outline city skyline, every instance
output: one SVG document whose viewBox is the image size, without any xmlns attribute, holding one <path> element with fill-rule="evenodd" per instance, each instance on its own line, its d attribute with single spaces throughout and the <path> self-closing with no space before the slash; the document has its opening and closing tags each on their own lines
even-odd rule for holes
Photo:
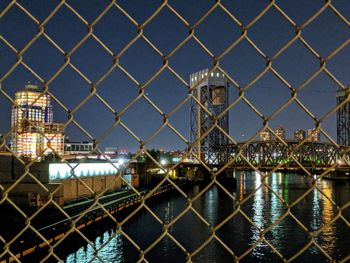
<svg viewBox="0 0 350 263">
<path fill-rule="evenodd" d="M 0 0 L 0 248 L 0 262 L 93 262 L 244 262 L 346 262 L 350 259 L 350 0 L 197 0 Z"/>
<path fill-rule="evenodd" d="M 53 150 L 60 155 L 66 151 L 66 145 L 76 144 L 79 145 L 90 145 L 87 153 L 92 150 L 93 146 L 92 142 L 80 140 L 71 141 L 69 134 L 64 133 L 63 123 L 53 122 L 53 117 L 54 109 L 52 108 L 50 95 L 45 95 L 36 84 L 27 83 L 23 90 L 16 91 L 16 98 L 15 102 L 17 106 L 13 105 L 11 116 L 12 133 L 9 145 L 15 153 L 21 156 L 30 156 L 34 158 L 42 152 L 45 156 Z M 319 142 L 321 137 L 320 130 L 316 134 L 314 128 L 305 130 L 296 127 L 291 138 L 286 136 L 286 131 L 282 125 L 275 126 L 275 128 L 271 127 L 277 136 L 284 140 L 289 141 L 295 140 L 299 141 L 304 140 L 307 136 L 309 141 Z M 269 130 L 262 130 L 255 141 L 270 141 L 278 140 Z M 112 148 L 132 153 L 123 147 L 113 147 L 113 145 L 108 145 L 103 148 L 99 148 L 103 153 L 105 149 Z M 52 131 L 56 133 L 58 132 L 61 134 L 59 138 L 56 138 L 58 134 L 47 134 Z M 51 149 L 46 145 L 49 138 L 51 139 Z M 173 150 L 159 148 L 162 151 L 175 151 Z M 25 114 L 27 119 L 24 123 L 22 119 Z M 17 139 L 21 136 L 27 136 L 26 139 Z M 218 102 L 218 97 L 212 99 Z M 193 138 L 189 141 L 193 142 L 196 138 Z M 29 148 L 23 151 L 23 147 Z M 201 71 L 194 74 L 204 73 Z M 184 151 L 187 149 L 175 149 L 180 150 Z M 32 141 L 33 139 L 37 141 L 30 142 L 28 140 Z M 194 81 L 193 76 L 191 81 Z M 23 141 L 28 141 L 27 144 Z M 194 108 L 194 115 L 196 111 Z M 45 128 L 50 126 L 52 128 Z M 304 133 L 302 136 L 300 133 Z M 57 128 L 52 129 L 57 126 Z"/>
<path fill-rule="evenodd" d="M 330 11 L 326 10 L 303 30 L 303 36 L 324 58 L 350 37 L 345 24 Z M 295 30 L 273 7 L 249 31 L 248 35 L 269 58 L 295 36 Z M 215 55 L 219 54 L 240 36 L 241 30 L 221 8 L 217 7 L 195 30 L 195 35 Z M 297 40 L 272 63 L 275 69 L 296 88 L 319 69 L 319 61 Z M 220 66 L 243 88 L 265 69 L 266 61 L 244 40 L 220 60 Z M 290 90 L 269 71 L 263 77 L 246 90 L 245 96 L 264 116 L 268 116 L 290 99 Z M 93 32 L 116 54 L 137 34 L 137 28 L 114 6 L 95 24 Z M 168 10 L 164 8 L 144 30 L 145 34 L 165 55 L 188 36 L 188 28 Z M 162 67 L 163 60 L 143 39 L 139 39 L 120 57 L 120 64 L 141 84 L 146 83 L 157 70 Z M 175 77 L 170 71 L 166 69 L 145 88 L 145 96 L 151 100 L 165 113 L 169 113 L 174 107 L 188 96 L 188 88 Z M 62 7 L 45 27 L 45 31 L 66 53 L 85 36 L 87 27 L 66 7 Z M 298 92 L 298 97 L 318 119 L 335 106 L 337 84 L 322 72 L 303 89 Z M 91 37 L 71 55 L 71 62 L 94 83 L 113 65 L 113 58 Z M 122 111 L 139 93 L 139 88 L 117 67 L 105 80 L 97 85 L 96 92 L 117 112 Z M 49 80 L 64 63 L 64 56 L 42 35 L 23 55 L 23 60 L 45 81 Z M 68 65 L 47 88 L 72 111 L 90 92 L 91 86 Z M 169 65 L 189 84 L 189 74 L 213 66 L 213 59 L 191 38 L 169 60 Z M 127 126 L 144 141 L 163 123 L 163 117 L 153 109 L 144 97 L 120 116 Z M 79 110 L 74 114 L 74 118 L 97 140 L 115 121 L 115 115 L 94 96 Z M 2 18 L 3 37 L 19 51 L 37 32 L 37 26 L 22 12 L 9 22 L 8 17 L 20 12 L 15 5 Z M 230 110 L 230 135 L 237 141 L 247 140 L 263 127 L 263 121 L 242 100 Z M 3 77 L 16 61 L 16 56 L 2 40 L 1 50 L 3 65 L 0 72 L 3 90 L 12 97 L 28 81 L 42 85 L 38 79 L 20 65 L 7 78 Z M 294 130 L 300 128 L 305 130 L 314 127 L 315 122 L 294 102 L 269 122 L 272 129 L 281 124 L 286 128 L 287 136 L 291 138 Z M 297 23 L 302 24 L 323 5 L 322 1 L 305 4 L 301 0 L 293 3 L 279 3 Z M 223 5 L 234 14 L 239 14 L 238 20 L 247 25 L 258 12 L 268 5 L 269 1 L 262 1 L 256 6 L 240 0 L 234 6 L 228 1 L 223 1 Z M 344 86 L 350 83 L 349 71 L 350 61 L 343 59 L 350 51 L 348 46 L 326 63 L 328 68 Z M 135 152 L 140 144 L 119 126 L 101 142 L 101 148 L 112 146 L 127 148 Z M 147 144 L 146 148 L 183 149 L 187 146 L 167 127 Z M 191 4 L 185 8 L 182 1 L 171 3 L 193 25 L 212 4 L 208 1 L 197 5 Z M 189 106 L 187 102 L 168 120 L 185 138 L 189 139 Z M 122 2 L 121 6 L 131 12 L 137 22 L 142 23 L 158 7 L 158 3 L 136 5 L 132 2 Z M 86 9 L 79 2 L 69 1 L 71 7 L 79 11 L 90 24 L 108 3 L 92 1 L 93 8 Z M 57 6 L 52 2 L 43 5 L 22 2 L 24 7 L 29 9 L 40 22 Z M 8 118 L 11 104 L 2 93 L 0 99 L 0 133 L 6 134 L 9 130 Z M 336 123 L 334 115 L 322 122 L 322 127 L 332 138 L 336 139 Z M 66 131 L 73 140 L 83 141 L 88 138 L 71 123 Z M 54 101 L 57 122 L 66 122 L 68 114 Z M 238 97 L 238 89 L 230 82 L 230 104 Z M 350 8 L 341 1 L 334 3 L 344 14 Z M 27 30 L 21 34 L 16 34 L 25 24 Z M 100 117 L 91 120 L 92 115 Z M 67 27 L 72 22 L 75 27 Z M 116 34 L 107 34 L 112 30 Z M 277 36 L 272 39 L 271 34 Z"/>
</svg>

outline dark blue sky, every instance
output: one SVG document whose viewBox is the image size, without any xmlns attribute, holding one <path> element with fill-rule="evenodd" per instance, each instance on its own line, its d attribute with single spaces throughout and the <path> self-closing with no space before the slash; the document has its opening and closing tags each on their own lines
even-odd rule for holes
<svg viewBox="0 0 350 263">
<path fill-rule="evenodd" d="M 326 57 L 335 49 L 350 38 L 350 28 L 328 8 L 302 31 L 302 36 L 322 57 Z M 261 19 L 248 30 L 248 36 L 270 58 L 284 45 L 295 36 L 295 28 L 272 7 Z M 195 30 L 195 35 L 214 55 L 218 55 L 241 35 L 241 30 L 219 6 Z M 298 40 L 273 61 L 273 67 L 296 88 L 320 68 L 320 61 Z M 266 67 L 266 61 L 244 40 L 220 60 L 220 66 L 243 88 Z M 94 27 L 94 33 L 114 54 L 118 54 L 137 34 L 137 27 L 116 7 L 112 7 Z M 166 55 L 188 36 L 189 30 L 168 8 L 164 8 L 144 29 L 144 35 Z M 271 73 L 267 72 L 263 77 L 247 90 L 245 97 L 267 117 L 290 98 L 290 90 Z M 45 32 L 67 53 L 87 34 L 87 27 L 64 4 L 45 26 Z M 142 85 L 162 66 L 163 60 L 141 37 L 120 57 L 120 64 Z M 94 83 L 104 75 L 113 64 L 113 59 L 94 39 L 90 38 L 71 55 L 71 62 Z M 146 95 L 166 114 L 188 96 L 188 88 L 166 69 L 146 88 Z M 326 73 L 322 73 L 297 94 L 301 102 L 319 118 L 335 106 L 335 92 L 338 86 Z M 65 62 L 64 56 L 42 35 L 23 55 L 23 61 L 47 82 Z M 19 51 L 38 33 L 37 25 L 15 4 L 0 18 L 0 34 Z M 97 93 L 114 109 L 119 112 L 138 95 L 139 89 L 123 72 L 116 68 L 106 79 L 97 86 Z M 90 85 L 68 65 L 49 86 L 49 90 L 71 111 L 90 93 Z M 213 60 L 192 38 L 169 59 L 169 65 L 184 79 L 188 82 L 190 73 L 213 66 Z M 114 122 L 114 114 L 94 96 L 74 114 L 75 119 L 97 140 Z M 163 117 L 142 98 L 122 115 L 121 120 L 143 140 L 162 124 Z M 16 62 L 16 54 L 0 39 L 0 76 L 3 90 L 12 97 L 16 91 L 21 90 L 27 81 L 42 83 L 20 64 L 9 77 L 3 77 Z M 254 135 L 262 126 L 262 121 L 244 102 L 240 102 L 230 110 L 230 136 L 239 141 Z M 269 122 L 272 129 L 282 123 L 290 138 L 296 128 L 306 129 L 315 127 L 314 121 L 294 102 Z M 297 25 L 301 25 L 323 6 L 324 0 L 283 0 L 275 2 Z M 220 1 L 231 13 L 246 26 L 271 2 L 261 0 Z M 168 3 L 192 25 L 214 5 L 216 1 L 195 1 L 175 0 Z M 141 25 L 161 5 L 162 1 L 123 0 L 117 3 Z M 350 82 L 350 47 L 348 45 L 327 63 L 327 69 L 344 85 Z M 82 15 L 91 24 L 110 2 L 99 0 L 66 0 L 68 4 Z M 118 125 L 101 143 L 101 148 L 112 146 L 134 150 L 139 149 L 139 143 Z M 49 0 L 17 1 L 38 20 L 43 21 L 61 1 Z M 187 147 L 170 129 L 166 128 L 148 144 L 148 148 L 183 149 Z M 168 121 L 187 138 L 189 137 L 189 104 L 184 104 Z M 0 133 L 6 134 L 10 128 L 11 103 L 0 93 Z M 350 2 L 346 0 L 331 1 L 333 5 L 349 22 L 350 18 Z M 86 136 L 72 123 L 65 132 L 73 140 L 87 140 Z M 323 122 L 322 126 L 335 140 L 336 132 L 335 115 Z M 54 121 L 67 122 L 67 114 L 58 104 L 54 102 Z M 230 101 L 237 99 L 237 89 L 231 84 Z M 12 1 L 2 0 L 0 4 L 0 13 Z"/>
</svg>

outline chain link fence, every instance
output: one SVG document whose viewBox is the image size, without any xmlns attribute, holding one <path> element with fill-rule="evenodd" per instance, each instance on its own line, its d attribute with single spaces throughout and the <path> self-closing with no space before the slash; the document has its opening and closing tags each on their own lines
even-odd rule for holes
<svg viewBox="0 0 350 263">
<path fill-rule="evenodd" d="M 312 182 L 309 189 L 292 202 L 288 202 L 283 195 L 274 190 L 268 180 L 278 169 L 289 168 L 285 162 L 274 163 L 272 168 L 267 172 L 261 168 L 256 161 L 248 158 L 244 151 L 257 140 L 260 133 L 267 130 L 276 137 L 281 145 L 288 145 L 287 141 L 277 135 L 271 127 L 271 122 L 283 111 L 294 103 L 312 120 L 312 125 L 329 141 L 330 145 L 340 151 L 339 156 L 346 156 L 350 150 L 346 147 L 342 148 L 322 126 L 324 122 L 336 114 L 338 110 L 348 103 L 349 93 L 345 83 L 337 78 L 337 74 L 327 67 L 328 63 L 348 46 L 350 39 L 333 48 L 327 56 L 323 56 L 305 39 L 303 34 L 315 20 L 325 12 L 330 12 L 349 30 L 350 22 L 347 16 L 330 0 L 325 1 L 302 25 L 294 21 L 279 1 L 270 0 L 248 23 L 242 22 L 228 6 L 236 4 L 223 1 L 212 1 L 209 8 L 194 22 L 190 22 L 174 5 L 171 1 L 161 1 L 144 22 L 137 21 L 123 5 L 122 1 L 105 1 L 106 5 L 90 23 L 74 6 L 73 2 L 66 0 L 60 0 L 44 19 L 39 19 L 26 8 L 24 2 L 14 0 L 4 4 L 0 14 L 0 19 L 11 14 L 11 10 L 17 10 L 36 25 L 37 31 L 19 50 L 4 34 L 0 36 L 2 46 L 6 46 L 17 61 L 0 77 L 1 95 L 12 105 L 17 106 L 13 94 L 7 91 L 5 83 L 14 73 L 18 67 L 22 67 L 44 86 L 43 96 L 48 95 L 69 116 L 63 128 L 73 125 L 93 143 L 92 153 L 104 154 L 100 146 L 104 139 L 115 131 L 116 126 L 121 128 L 137 142 L 139 149 L 125 166 L 129 166 L 143 155 L 153 162 L 155 166 L 166 171 L 166 175 L 149 191 L 145 192 L 134 186 L 118 172 L 116 178 L 97 193 L 75 172 L 79 166 L 87 161 L 85 157 L 75 164 L 62 159 L 71 169 L 71 178 L 77 180 L 94 198 L 92 202 L 87 204 L 79 215 L 72 217 L 55 198 L 60 188 L 50 189 L 47 184 L 38 179 L 34 171 L 36 163 L 44 158 L 47 150 L 56 151 L 49 143 L 36 158 L 31 160 L 19 156 L 9 145 L 14 130 L 10 130 L 1 137 L 1 146 L 5 152 L 13 158 L 12 162 L 23 168 L 22 174 L 8 186 L 0 185 L 2 193 L 0 204 L 10 205 L 25 222 L 24 226 L 15 233 L 10 239 L 0 236 L 3 249 L 0 253 L 0 259 L 21 262 L 21 254 L 11 248 L 18 243 L 24 233 L 30 231 L 36 238 L 37 246 L 48 247 L 47 253 L 40 261 L 54 260 L 63 261 L 56 253 L 57 247 L 65 244 L 70 234 L 76 233 L 94 248 L 94 260 L 103 262 L 98 253 L 115 237 L 121 235 L 132 244 L 139 253 L 139 262 L 148 262 L 147 255 L 166 236 L 186 255 L 189 263 L 212 241 L 218 242 L 236 262 L 243 260 L 257 247 L 264 244 L 282 261 L 296 261 L 309 247 L 315 247 L 327 260 L 345 262 L 350 259 L 350 253 L 339 259 L 334 258 L 317 241 L 318 236 L 338 219 L 349 228 L 350 222 L 343 213 L 350 206 L 350 198 L 339 206 L 317 183 L 339 166 L 337 162 L 330 163 L 316 178 L 310 168 L 301 163 L 297 156 L 298 150 L 308 141 L 307 137 L 291 147 L 286 154 L 288 159 L 292 159 L 303 172 Z M 189 41 L 193 41 L 201 51 L 205 53 L 211 62 L 208 73 L 217 72 L 224 74 L 230 84 L 230 89 L 239 95 L 224 109 L 213 123 L 209 130 L 190 142 L 188 134 L 181 133 L 169 119 L 192 100 L 200 108 L 207 109 L 192 93 L 198 86 L 191 86 L 188 80 L 173 67 L 170 61 Z M 240 103 L 247 105 L 256 115 L 263 124 L 244 143 L 240 143 L 224 130 L 220 130 L 236 148 L 235 153 L 222 165 L 215 169 L 203 159 L 198 150 L 198 142 L 203 141 L 214 128 L 220 129 L 217 120 L 228 112 L 235 110 L 235 106 Z M 280 47 L 272 56 L 267 55 L 250 36 L 250 31 L 271 11 L 277 13 L 295 32 L 294 36 Z M 346 99 L 319 117 L 304 104 L 298 96 L 308 85 L 321 75 L 327 76 L 337 88 L 346 92 Z M 275 67 L 274 62 L 286 52 L 295 42 L 305 47 L 310 55 L 319 62 L 319 68 L 296 87 Z M 198 29 L 212 13 L 219 10 L 240 30 L 240 35 L 232 40 L 229 45 L 215 55 L 204 43 L 196 33 Z M 265 67 L 246 84 L 242 86 L 220 62 L 233 50 L 237 50 L 242 42 L 248 43 L 265 62 Z M 260 111 L 246 95 L 266 74 L 272 74 L 281 82 L 290 93 L 290 97 L 284 97 L 281 105 L 268 116 Z M 163 10 L 171 13 L 182 26 L 189 32 L 174 48 L 165 53 L 147 36 L 147 28 Z M 331 203 L 337 209 L 333 216 L 327 223 L 314 230 L 308 228 L 292 211 L 311 191 L 316 191 Z M 96 34 L 95 28 L 111 9 L 118 11 L 134 29 L 135 34 L 117 53 Z M 139 80 L 121 63 L 121 59 L 132 47 L 136 41 L 142 41 L 156 53 L 162 64 L 151 77 L 144 81 Z M 236 202 L 236 209 L 217 225 L 211 225 L 205 217 L 196 210 L 194 203 L 209 191 L 215 185 Z M 220 174 L 234 165 L 237 160 L 244 163 L 261 176 L 260 184 L 243 198 L 237 201 L 235 196 L 219 179 Z M 287 217 L 292 217 L 294 222 L 309 236 L 302 249 L 287 258 L 266 236 Z M 45 28 L 63 8 L 83 24 L 86 30 L 82 38 L 70 49 L 66 49 L 59 45 Z M 146 89 L 165 71 L 170 72 L 172 76 L 184 86 L 183 94 L 185 98 L 168 112 L 164 112 L 151 98 Z M 198 194 L 191 198 L 186 193 L 171 177 L 170 171 L 177 169 L 191 156 L 211 174 L 211 180 Z M 92 40 L 108 54 L 113 63 L 95 82 L 77 66 L 72 58 L 88 40 Z M 267 190 L 284 205 L 285 211 L 266 227 L 259 226 L 243 209 L 245 203 L 252 199 L 262 189 Z M 118 111 L 98 92 L 103 83 L 117 68 L 138 90 L 138 94 L 125 107 Z M 187 149 L 180 162 L 170 167 L 164 165 L 148 151 L 148 144 L 165 129 L 169 129 L 185 144 Z M 60 55 L 64 61 L 49 78 L 43 77 L 25 60 L 25 55 L 39 39 L 45 39 Z M 192 251 L 178 241 L 170 229 L 189 212 L 193 213 L 210 229 L 210 236 Z M 79 76 L 90 89 L 89 94 L 81 100 L 77 101 L 74 108 L 69 107 L 49 88 L 67 67 Z M 258 238 L 242 253 L 238 253 L 217 234 L 224 225 L 237 216 L 241 216 L 253 228 L 258 230 Z M 129 221 L 141 210 L 146 210 L 162 227 L 162 232 L 149 247 L 143 248 L 123 230 L 124 225 Z M 75 116 L 91 99 L 98 99 L 112 114 L 113 123 L 100 137 L 94 137 Z M 168 222 L 161 219 L 152 209 L 146 201 L 154 195 L 159 193 L 164 185 L 173 188 L 188 201 L 186 207 L 174 218 Z M 129 127 L 124 119 L 128 110 L 134 107 L 143 98 L 160 116 L 162 124 L 149 136 L 142 141 L 143 135 Z M 49 196 L 35 212 L 29 214 L 11 198 L 11 191 L 20 185 L 22 180 L 29 177 Z M 91 239 L 81 230 L 83 221 L 87 224 L 93 209 L 98 209 L 101 216 L 114 222 L 116 231 L 102 246 L 96 247 Z M 114 214 L 118 207 L 111 208 L 101 201 L 117 180 L 123 181 L 135 194 L 128 204 L 135 204 L 130 212 L 124 218 L 117 220 Z M 49 238 L 32 223 L 49 207 L 53 207 L 58 210 L 64 218 L 69 220 L 66 231 L 57 238 Z M 39 131 L 48 142 L 52 141 L 43 130 Z M 47 58 L 38 56 L 37 59 L 45 60 Z M 116 163 L 110 162 L 117 170 Z M 347 158 L 341 159 L 348 164 Z M 190 57 L 187 63 L 191 63 Z"/>
</svg>

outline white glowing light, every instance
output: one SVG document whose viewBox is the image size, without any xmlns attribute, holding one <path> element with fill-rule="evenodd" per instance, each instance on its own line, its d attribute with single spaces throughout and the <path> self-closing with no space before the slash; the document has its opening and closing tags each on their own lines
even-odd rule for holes
<svg viewBox="0 0 350 263">
<path fill-rule="evenodd" d="M 119 165 L 123 165 L 125 163 L 125 159 L 118 159 L 118 163 Z"/>
<path fill-rule="evenodd" d="M 53 163 L 49 165 L 49 179 L 52 180 L 64 179 L 68 178 L 72 175 L 75 175 L 76 177 L 93 176 L 99 176 L 104 175 L 115 174 L 118 172 L 117 167 L 120 165 L 117 163 L 82 163 L 78 165 L 75 163 L 66 164 L 68 163 Z"/>
</svg>

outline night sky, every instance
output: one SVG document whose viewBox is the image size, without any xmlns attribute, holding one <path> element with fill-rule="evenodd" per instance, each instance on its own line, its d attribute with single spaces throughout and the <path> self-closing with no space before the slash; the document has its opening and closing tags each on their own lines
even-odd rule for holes
<svg viewBox="0 0 350 263">
<path fill-rule="evenodd" d="M 0 19 L 0 78 L 3 90 L 13 98 L 16 91 L 22 90 L 27 82 L 43 84 L 20 64 L 9 77 L 3 77 L 16 62 L 16 54 L 3 42 L 4 38 L 19 51 L 38 33 L 38 26 L 15 4 Z M 321 57 L 326 57 L 339 46 L 350 39 L 350 28 L 328 8 L 302 31 L 302 36 Z M 275 10 L 271 8 L 261 19 L 248 30 L 248 35 L 265 54 L 270 57 L 295 36 L 295 28 Z M 214 55 L 218 55 L 241 35 L 241 30 L 219 6 L 195 29 L 195 35 Z M 320 68 L 320 61 L 298 40 L 272 62 L 275 69 L 296 88 Z M 266 66 L 266 60 L 244 40 L 221 59 L 219 64 L 242 88 L 255 78 Z M 189 35 L 189 30 L 166 6 L 144 29 L 144 34 L 165 56 Z M 137 28 L 117 7 L 112 7 L 94 27 L 93 32 L 114 54 L 118 54 L 137 34 Z M 246 92 L 245 97 L 261 112 L 267 117 L 291 98 L 289 89 L 269 71 Z M 139 83 L 144 84 L 163 66 L 163 60 L 141 37 L 121 56 L 120 63 Z M 64 4 L 45 26 L 45 32 L 67 53 L 87 34 L 87 27 Z M 90 38 L 71 55 L 71 63 L 95 84 L 113 65 L 113 59 L 94 39 Z M 188 87 L 178 80 L 169 70 L 165 69 L 146 89 L 145 94 L 166 114 L 188 96 Z M 298 93 L 299 100 L 319 118 L 335 106 L 335 91 L 340 87 L 324 73 L 323 72 Z M 42 35 L 23 55 L 23 61 L 47 82 L 65 62 L 64 56 Z M 118 113 L 139 94 L 139 88 L 117 67 L 108 77 L 97 86 L 97 93 Z M 68 65 L 49 86 L 49 90 L 71 111 L 90 93 L 90 85 Z M 169 65 L 187 82 L 191 73 L 213 66 L 213 60 L 192 38 L 169 58 Z M 122 121 L 144 141 L 163 123 L 163 117 L 142 97 L 120 117 Z M 97 140 L 115 121 L 114 114 L 94 96 L 74 114 L 74 118 Z M 242 100 L 230 110 L 230 136 L 239 141 L 248 139 L 262 127 L 263 121 Z M 295 129 L 307 129 L 315 127 L 315 122 L 294 102 L 269 122 L 273 129 L 280 124 L 287 130 L 287 137 L 291 138 Z M 282 0 L 275 3 L 300 26 L 323 6 L 324 0 Z M 248 24 L 271 2 L 262 0 L 229 0 L 220 2 L 244 25 Z M 168 3 L 192 25 L 196 23 L 217 1 L 173 0 Z M 116 2 L 141 25 L 161 5 L 162 1 L 125 0 Z M 350 46 L 348 45 L 326 63 L 327 69 L 344 85 L 350 84 Z M 90 24 L 107 7 L 110 1 L 94 0 L 66 0 Z M 139 147 L 138 142 L 118 125 L 101 143 L 100 148 L 111 146 L 136 151 Z M 166 150 L 185 149 L 186 145 L 169 128 L 165 128 L 145 147 L 150 148 L 162 148 Z M 48 0 L 17 1 L 38 20 L 42 21 L 50 14 L 60 1 Z M 185 103 L 173 116 L 168 121 L 185 137 L 189 138 L 189 104 Z M 11 102 L 0 93 L 0 133 L 7 134 L 10 128 Z M 338 0 L 331 3 L 350 22 L 350 0 Z M 65 132 L 73 141 L 89 140 L 72 122 Z M 336 119 L 333 115 L 322 123 L 322 128 L 336 141 Z M 67 122 L 67 113 L 54 101 L 54 122 Z M 237 88 L 230 86 L 230 102 L 234 101 L 238 95 Z M 0 13 L 12 1 L 0 0 Z"/>
</svg>

